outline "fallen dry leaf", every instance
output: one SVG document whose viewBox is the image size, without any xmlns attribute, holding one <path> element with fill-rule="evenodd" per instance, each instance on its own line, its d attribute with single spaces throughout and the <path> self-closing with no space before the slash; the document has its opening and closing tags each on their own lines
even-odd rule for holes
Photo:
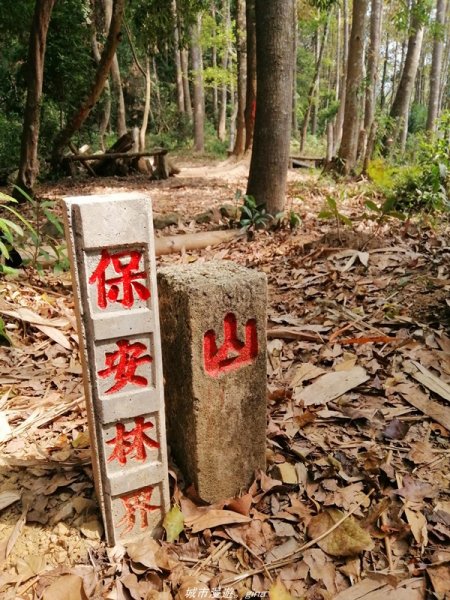
<svg viewBox="0 0 450 600">
<path fill-rule="evenodd" d="M 184 528 L 184 520 L 183 513 L 177 505 L 174 505 L 170 510 L 164 517 L 163 526 L 166 532 L 166 538 L 168 542 L 172 542 L 177 539 L 182 532 Z"/>
<path fill-rule="evenodd" d="M 294 600 L 294 598 L 288 591 L 286 587 L 279 578 L 270 586 L 269 592 L 269 600 Z"/>
<path fill-rule="evenodd" d="M 340 397 L 340 396 L 366 382 L 369 378 L 364 368 L 360 366 L 357 366 L 348 371 L 328 373 L 322 376 L 313 383 L 305 388 L 295 390 L 293 397 L 296 403 L 305 406 L 323 404 Z"/>
<path fill-rule="evenodd" d="M 361 527 L 354 517 L 350 515 L 340 526 L 325 537 L 317 542 L 318 545 L 323 551 L 332 556 L 353 556 L 367 550 L 371 550 L 374 545 L 369 533 Z M 307 529 L 308 535 L 311 539 L 315 539 L 324 533 L 345 516 L 340 510 L 332 508 L 320 513 L 311 519 Z"/>
<path fill-rule="evenodd" d="M 83 579 L 76 575 L 66 575 L 59 577 L 48 587 L 44 591 L 43 596 L 43 600 L 88 600 L 83 587 Z"/>
</svg>

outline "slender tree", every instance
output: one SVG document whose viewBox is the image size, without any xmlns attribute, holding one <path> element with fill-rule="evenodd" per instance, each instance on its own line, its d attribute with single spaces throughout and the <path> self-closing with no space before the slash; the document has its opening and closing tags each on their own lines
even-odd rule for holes
<svg viewBox="0 0 450 600">
<path fill-rule="evenodd" d="M 116 50 L 121 39 L 121 28 L 125 5 L 125 0 L 114 0 L 112 13 L 111 24 L 109 30 L 108 35 L 95 76 L 93 84 L 86 98 L 78 109 L 57 136 L 54 143 L 52 154 L 52 163 L 54 168 L 60 164 L 63 155 L 64 149 L 70 140 L 73 134 L 80 129 L 87 117 L 98 100 L 104 88 Z"/>
<path fill-rule="evenodd" d="M 408 41 L 402 73 L 395 97 L 390 112 L 390 116 L 395 124 L 394 130 L 392 133 L 393 137 L 384 139 L 385 153 L 399 138 L 403 149 L 406 141 L 409 111 L 411 98 L 414 88 L 421 52 L 424 33 L 424 17 L 420 0 L 415 0 L 411 9 L 411 18 L 410 33 Z"/>
<path fill-rule="evenodd" d="M 117 132 L 119 137 L 120 137 L 127 133 L 126 116 L 126 110 L 120 70 L 117 53 L 116 51 L 111 64 L 111 76 L 114 90 L 117 101 Z M 107 32 L 110 28 L 113 4 L 112 5 L 113 0 L 103 0 L 106 28 Z"/>
<path fill-rule="evenodd" d="M 201 23 L 201 14 L 199 14 L 195 23 L 190 27 L 191 39 L 190 51 L 191 55 L 193 82 L 193 108 L 194 130 L 194 148 L 196 152 L 204 152 L 204 137 L 205 107 L 203 77 L 202 52 L 200 43 Z"/>
<path fill-rule="evenodd" d="M 336 117 L 334 135 L 334 152 L 336 152 L 341 142 L 343 128 L 345 108 L 346 98 L 346 90 L 349 44 L 349 31 L 348 8 L 348 0 L 342 0 L 342 17 L 343 39 L 342 66 L 339 83 L 339 93 L 338 97 L 339 101 L 339 107 Z M 338 53 L 337 60 L 341 60 Z"/>
<path fill-rule="evenodd" d="M 359 111 L 361 90 L 363 77 L 364 59 L 364 38 L 367 8 L 368 8 L 368 0 L 359 0 L 354 2 L 353 7 L 353 15 L 347 69 L 347 76 L 344 117 L 342 140 L 338 155 L 342 165 L 342 169 L 345 174 L 349 174 L 354 168 L 356 164 L 359 132 Z"/>
<path fill-rule="evenodd" d="M 47 35 L 52 13 L 56 0 L 36 0 L 29 41 L 27 65 L 27 95 L 22 132 L 19 171 L 16 185 L 31 195 L 39 169 L 38 156 L 38 148 L 40 121 L 41 100 L 42 94 L 44 65 Z M 15 194 L 19 200 L 25 200 L 21 194 Z"/>
<path fill-rule="evenodd" d="M 364 123 L 364 139 L 361 150 L 364 156 L 368 145 L 367 141 L 370 136 L 371 130 L 374 125 L 376 102 L 376 86 L 378 79 L 378 73 L 381 44 L 381 35 L 382 13 L 383 4 L 381 0 L 372 0 L 371 5 L 370 34 L 370 40 L 368 52 L 367 82 L 365 100 Z"/>
<path fill-rule="evenodd" d="M 307 103 L 307 108 L 305 112 L 301 129 L 300 144 L 300 151 L 303 151 L 306 139 L 307 131 L 316 92 L 318 87 L 320 71 L 322 64 L 330 22 L 330 13 L 325 22 L 320 43 L 319 43 L 314 73 L 310 88 L 309 89 Z M 317 33 L 317 39 L 319 39 L 318 31 Z"/>
<path fill-rule="evenodd" d="M 257 94 L 255 128 L 247 193 L 255 197 L 258 204 L 265 205 L 269 213 L 274 214 L 284 210 L 287 173 L 289 154 L 291 127 L 293 48 L 294 23 L 292 18 L 293 12 L 293 0 L 256 0 Z"/>
<path fill-rule="evenodd" d="M 245 110 L 245 127 L 246 131 L 245 150 L 249 150 L 252 146 L 253 142 L 254 128 L 256 109 L 256 92 L 257 88 L 256 67 L 256 36 L 255 13 L 255 0 L 246 0 L 246 17 L 247 61 L 246 103 Z"/>
<path fill-rule="evenodd" d="M 238 157 L 243 155 L 245 150 L 245 113 L 247 68 L 246 45 L 245 1 L 246 0 L 237 0 L 236 9 L 236 30 L 238 75 L 237 82 L 237 106 L 236 129 L 236 134 L 233 154 Z"/>
<path fill-rule="evenodd" d="M 430 86 L 427 121 L 426 128 L 430 131 L 434 131 L 436 126 L 436 120 L 438 116 L 439 110 L 440 90 L 444 48 L 444 27 L 447 9 L 447 0 L 437 0 L 433 49 L 432 62 L 430 76 Z"/>
</svg>

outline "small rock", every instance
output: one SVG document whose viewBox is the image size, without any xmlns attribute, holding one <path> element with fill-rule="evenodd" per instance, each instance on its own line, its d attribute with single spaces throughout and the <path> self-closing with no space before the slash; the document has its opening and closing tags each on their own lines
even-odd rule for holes
<svg viewBox="0 0 450 600">
<path fill-rule="evenodd" d="M 224 204 L 219 208 L 220 212 L 220 214 L 224 217 L 236 220 L 240 220 L 240 207 L 232 204 Z"/>
<path fill-rule="evenodd" d="M 169 226 L 173 225 L 177 225 L 181 219 L 181 214 L 175 213 L 171 213 L 159 215 L 154 215 L 153 219 L 154 229 L 162 229 Z"/>
<path fill-rule="evenodd" d="M 206 211 L 195 216 L 195 222 L 198 224 L 203 224 L 210 223 L 213 219 L 213 211 Z"/>
</svg>

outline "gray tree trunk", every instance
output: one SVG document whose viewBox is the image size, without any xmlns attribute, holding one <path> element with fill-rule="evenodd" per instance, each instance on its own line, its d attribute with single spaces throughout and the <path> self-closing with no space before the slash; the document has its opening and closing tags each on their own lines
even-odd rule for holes
<svg viewBox="0 0 450 600">
<path fill-rule="evenodd" d="M 269 213 L 276 214 L 284 210 L 287 173 L 290 147 L 292 91 L 293 47 L 294 26 L 292 17 L 294 0 L 256 0 L 257 78 L 257 96 L 254 138 L 247 193 L 255 197 L 257 203 L 265 205 Z"/>
<path fill-rule="evenodd" d="M 220 94 L 219 112 L 218 125 L 218 137 L 221 142 L 225 141 L 226 135 L 227 100 L 228 96 L 228 92 L 226 83 L 221 85 Z M 225 27 L 227 32 L 231 29 L 231 23 L 230 0 L 224 0 L 223 6 L 223 10 L 225 22 Z M 230 48 L 228 42 L 222 53 L 221 66 L 223 70 L 230 69 L 229 60 Z"/>
<path fill-rule="evenodd" d="M 368 52 L 367 85 L 366 89 L 364 119 L 364 138 L 361 149 L 364 156 L 366 152 L 368 136 L 369 136 L 375 116 L 376 100 L 376 86 L 378 78 L 378 73 L 381 43 L 382 10 L 383 6 L 382 0 L 372 0 L 371 5 L 370 36 L 370 42 Z"/>
<path fill-rule="evenodd" d="M 180 46 L 180 38 L 179 25 L 177 15 L 177 7 L 176 0 L 172 0 L 173 31 L 174 41 L 174 55 L 176 71 L 177 106 L 179 113 L 185 113 L 185 106 L 183 82 L 183 74 L 181 65 Z"/>
<path fill-rule="evenodd" d="M 117 133 L 119 138 L 127 133 L 126 118 L 126 111 L 123 91 L 119 63 L 116 51 L 111 66 L 111 75 L 113 86 L 117 100 Z M 112 0 L 103 0 L 105 19 L 105 27 L 108 32 L 111 23 L 112 7 Z"/>
<path fill-rule="evenodd" d="M 27 64 L 27 95 L 22 132 L 19 171 L 16 185 L 27 193 L 31 194 L 39 170 L 38 157 L 38 148 L 40 121 L 40 115 L 45 54 L 47 34 L 53 8 L 56 0 L 36 0 L 30 33 Z M 18 200 L 23 201 L 24 197 L 16 194 Z"/>
<path fill-rule="evenodd" d="M 344 118 L 346 97 L 346 91 L 347 71 L 349 47 L 349 30 L 348 7 L 348 0 L 343 0 L 342 5 L 343 37 L 343 46 L 342 67 L 340 83 L 339 106 L 336 118 L 334 137 L 334 155 L 340 146 L 342 135 Z"/>
<path fill-rule="evenodd" d="M 403 149 L 406 141 L 410 103 L 414 87 L 419 64 L 424 34 L 424 26 L 420 17 L 414 10 L 414 3 L 411 22 L 410 35 L 408 41 L 406 54 L 402 74 L 392 106 L 390 113 L 391 118 L 395 121 L 395 129 L 392 144 L 399 138 Z"/>
<path fill-rule="evenodd" d="M 237 64 L 238 68 L 237 87 L 237 104 L 236 127 L 236 133 L 233 152 L 233 155 L 239 157 L 243 155 L 245 150 L 245 113 L 246 91 L 247 68 L 246 33 L 246 23 L 245 0 L 237 0 L 236 10 L 237 50 Z"/>
<path fill-rule="evenodd" d="M 445 23 L 447 7 L 447 0 L 437 0 L 436 17 L 436 30 L 434 35 L 434 39 L 432 61 L 430 77 L 430 87 L 428 108 L 427 123 L 426 128 L 430 131 L 434 131 L 436 127 L 436 120 L 439 114 L 439 106 L 441 78 L 443 60 L 444 42 L 444 33 L 443 29 Z"/>
<path fill-rule="evenodd" d="M 255 15 L 255 0 L 246 0 L 246 19 L 247 41 L 247 78 L 246 101 L 245 113 L 246 131 L 245 151 L 249 150 L 252 146 L 253 142 L 255 116 L 256 112 L 256 94 L 257 90 L 256 67 L 256 38 Z"/>
<path fill-rule="evenodd" d="M 200 44 L 201 20 L 201 13 L 197 18 L 197 22 L 190 27 L 191 41 L 190 49 L 191 55 L 191 59 L 193 83 L 193 109 L 194 131 L 194 148 L 196 152 L 204 152 L 204 128 L 205 114 L 204 91 L 203 79 L 202 58 L 202 52 Z"/>
<path fill-rule="evenodd" d="M 367 8 L 368 8 L 368 0 L 359 0 L 354 2 L 353 7 L 353 15 L 348 58 L 345 108 L 342 139 L 338 155 L 342 165 L 342 169 L 345 174 L 349 174 L 354 168 L 356 164 L 359 132 L 359 108 L 364 65 L 364 38 Z"/>
</svg>

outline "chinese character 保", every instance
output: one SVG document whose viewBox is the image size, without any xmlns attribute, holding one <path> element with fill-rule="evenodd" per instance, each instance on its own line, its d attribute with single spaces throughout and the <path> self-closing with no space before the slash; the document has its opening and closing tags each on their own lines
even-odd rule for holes
<svg viewBox="0 0 450 600">
<path fill-rule="evenodd" d="M 159 443 L 146 435 L 145 430 L 155 427 L 151 422 L 145 422 L 143 417 L 137 417 L 135 420 L 135 426 L 131 431 L 126 431 L 125 426 L 121 423 L 116 424 L 116 436 L 105 443 L 114 446 L 113 451 L 108 459 L 108 462 L 116 460 L 122 465 L 126 464 L 128 458 L 134 458 L 137 460 L 145 460 L 147 456 L 146 447 L 156 449 L 160 447 Z"/>
<path fill-rule="evenodd" d="M 153 491 L 153 487 L 150 486 L 121 497 L 122 504 L 125 512 L 118 524 L 119 527 L 123 526 L 124 528 L 122 533 L 124 534 L 132 531 L 136 523 L 137 517 L 137 513 L 139 513 L 141 529 L 145 529 L 148 525 L 148 513 L 160 509 L 160 506 L 150 504 Z"/>
<path fill-rule="evenodd" d="M 140 299 L 146 301 L 150 296 L 150 290 L 142 283 L 137 280 L 142 280 L 147 281 L 147 276 L 145 271 L 139 271 L 139 265 L 142 255 L 141 251 L 135 250 L 111 253 L 105 248 L 101 253 L 101 258 L 96 268 L 89 279 L 89 284 L 97 284 L 97 304 L 99 308 L 105 309 L 109 303 L 119 302 L 126 308 L 131 308 L 134 303 L 134 291 Z M 110 264 L 119 276 L 107 278 L 106 272 Z M 122 295 L 119 299 L 120 289 L 122 287 Z M 128 262 L 122 262 L 127 259 L 129 259 Z"/>
<path fill-rule="evenodd" d="M 104 393 L 109 394 L 118 392 L 128 384 L 144 387 L 148 384 L 148 379 L 135 373 L 139 365 L 152 362 L 152 357 L 147 354 L 140 356 L 147 350 L 146 345 L 140 342 L 131 343 L 127 340 L 120 340 L 116 342 L 118 349 L 114 352 L 106 352 L 105 359 L 106 368 L 98 371 L 99 377 L 104 378 L 112 376 L 114 377 L 115 384 Z"/>
</svg>

